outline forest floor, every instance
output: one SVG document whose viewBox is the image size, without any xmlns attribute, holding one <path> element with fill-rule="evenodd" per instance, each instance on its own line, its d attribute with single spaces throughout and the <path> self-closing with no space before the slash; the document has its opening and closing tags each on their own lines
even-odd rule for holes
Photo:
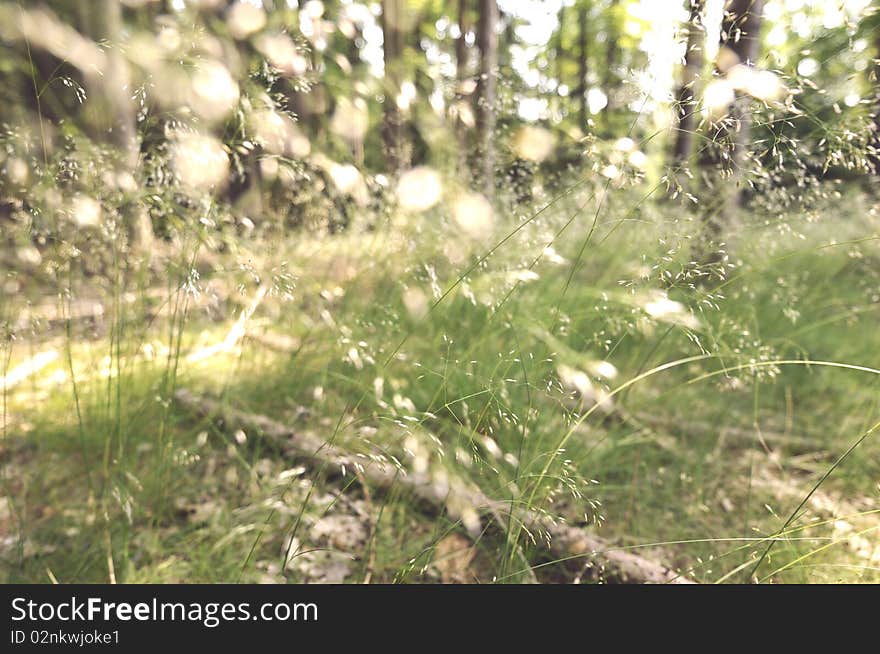
<svg viewBox="0 0 880 654">
<path fill-rule="evenodd" d="M 71 302 L 6 303 L 3 317 L 40 327 L 3 345 L 0 559 L 7 582 L 592 582 L 592 553 L 562 563 L 547 555 L 531 525 L 493 520 L 483 508 L 454 500 L 461 484 L 555 520 L 581 526 L 616 549 L 639 554 L 700 582 L 880 582 L 880 357 L 880 216 L 876 202 L 861 194 L 848 195 L 845 216 L 833 191 L 825 203 L 770 217 L 754 215 L 728 244 L 732 266 L 720 283 L 689 259 L 695 224 L 678 206 L 611 202 L 596 207 L 573 197 L 533 218 L 501 221 L 490 240 L 467 237 L 442 220 L 421 220 L 364 231 L 281 240 L 206 258 L 194 251 L 155 254 L 154 268 L 167 273 L 163 284 L 88 279 L 77 282 Z M 431 485 L 449 500 L 438 515 L 402 483 L 377 489 L 357 471 L 282 452 L 259 432 L 236 428 L 174 401 L 180 387 L 249 414 L 262 415 L 372 465 L 387 465 Z M 197 279 L 181 264 L 192 256 L 203 264 Z"/>
</svg>

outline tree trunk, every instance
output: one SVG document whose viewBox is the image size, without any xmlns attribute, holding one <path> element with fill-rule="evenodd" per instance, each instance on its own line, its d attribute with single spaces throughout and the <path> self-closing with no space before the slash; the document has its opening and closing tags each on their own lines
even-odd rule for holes
<svg viewBox="0 0 880 654">
<path fill-rule="evenodd" d="M 125 164 L 132 171 L 137 164 L 139 149 L 136 136 L 136 116 L 134 104 L 131 98 L 130 80 L 128 67 L 120 50 L 120 43 L 122 39 L 122 5 L 116 0 L 81 0 L 80 11 L 82 25 L 87 34 L 96 42 L 107 41 L 110 46 L 105 51 L 106 63 L 100 83 L 99 91 L 96 95 L 95 115 L 100 126 L 106 127 L 110 142 L 119 149 Z"/>
<path fill-rule="evenodd" d="M 125 170 L 134 175 L 138 165 L 140 153 L 140 143 L 137 136 L 136 108 L 132 96 L 130 71 L 120 48 L 123 37 L 122 4 L 116 0 L 81 0 L 79 8 L 82 25 L 87 34 L 97 42 L 106 41 L 110 46 L 105 49 L 106 65 L 99 86 L 100 92 L 95 95 L 98 124 L 106 128 L 110 141 L 119 151 L 121 163 Z M 155 238 L 151 219 L 145 205 L 135 200 L 124 212 L 131 244 L 136 250 L 151 258 L 154 252 Z"/>
<path fill-rule="evenodd" d="M 731 49 L 739 58 L 741 63 L 754 66 L 760 51 L 760 31 L 764 0 L 730 0 L 727 5 L 724 17 L 722 22 L 721 45 Z"/>
<path fill-rule="evenodd" d="M 742 65 L 753 66 L 759 57 L 761 20 L 764 0 L 732 0 L 729 4 L 722 25 L 722 45 L 733 51 Z M 730 114 L 734 122 L 733 149 L 731 159 L 733 174 L 733 187 L 727 210 L 734 209 L 739 206 L 741 194 L 739 184 L 749 145 L 751 141 L 751 127 L 750 100 L 746 97 L 738 97 Z"/>
<path fill-rule="evenodd" d="M 715 233 L 720 233 L 722 224 L 730 224 L 741 202 L 741 185 L 751 139 L 751 101 L 749 96 L 738 93 L 725 122 L 709 136 L 714 143 L 708 148 L 700 164 L 710 169 L 705 171 L 715 178 L 715 184 L 719 187 L 713 192 L 717 203 L 712 212 L 714 216 L 708 224 Z M 720 35 L 720 45 L 736 55 L 739 65 L 753 66 L 759 56 L 761 19 L 763 0 L 731 0 L 726 7 Z M 728 168 L 729 175 L 720 177 L 716 174 L 719 168 Z M 717 73 L 727 72 L 715 69 Z"/>
<path fill-rule="evenodd" d="M 557 82 L 557 91 L 554 95 L 553 101 L 560 114 L 569 115 L 570 104 L 576 91 L 575 87 L 570 87 L 570 92 L 564 97 L 558 93 L 558 87 L 564 85 L 566 80 L 565 69 L 565 63 L 567 56 L 564 46 L 564 42 L 567 8 L 564 3 L 560 7 L 557 19 L 558 25 L 547 47 L 553 51 L 553 67 L 552 72 Z"/>
<path fill-rule="evenodd" d="M 687 31 L 688 38 L 681 83 L 677 96 L 677 129 L 674 146 L 673 159 L 674 166 L 682 166 L 690 160 L 693 150 L 694 133 L 696 121 L 695 87 L 704 64 L 705 30 L 702 21 L 702 14 L 706 0 L 691 0 Z"/>
<path fill-rule="evenodd" d="M 875 174 L 880 175 L 880 24 L 877 24 L 873 30 L 875 45 L 875 56 L 873 69 L 875 97 L 874 135 L 873 142 L 874 151 L 872 156 Z M 875 16 L 880 16 L 880 0 L 875 0 L 874 5 L 876 13 Z"/>
<path fill-rule="evenodd" d="M 456 98 L 458 102 L 464 102 L 462 87 L 468 75 L 468 49 L 466 39 L 466 34 L 468 29 L 467 18 L 467 0 L 458 0 L 458 21 L 459 35 L 455 43 L 456 71 L 456 79 L 457 83 Z M 467 126 L 460 117 L 456 119 L 455 126 L 458 143 L 458 158 L 459 170 L 463 171 L 467 169 L 467 155 L 468 149 Z"/>
<path fill-rule="evenodd" d="M 405 165 L 403 149 L 403 122 L 401 113 L 397 105 L 397 98 L 400 92 L 402 81 L 402 71 L 403 37 L 402 24 L 405 9 L 403 0 L 382 0 L 382 10 L 383 50 L 385 72 L 384 89 L 384 111 L 382 131 L 386 159 L 389 172 L 396 175 Z"/>
<path fill-rule="evenodd" d="M 619 82 L 615 69 L 620 61 L 620 49 L 618 43 L 617 16 L 620 0 L 611 0 L 607 10 L 609 20 L 605 43 L 606 47 L 605 75 L 603 81 L 603 85 L 607 98 L 607 104 L 605 110 L 606 125 L 610 127 L 612 114 L 617 105 L 617 98 L 614 92 Z"/>
<path fill-rule="evenodd" d="M 554 53 L 555 75 L 558 82 L 562 85 L 564 78 L 564 62 L 566 55 L 563 42 L 566 22 L 567 8 L 564 3 L 560 8 L 558 18 L 558 26 L 554 38 Z"/>
<path fill-rule="evenodd" d="M 587 78 L 589 70 L 588 51 L 588 7 L 583 1 L 578 9 L 579 39 L 578 43 L 579 47 L 579 82 L 578 86 L 579 108 L 579 127 L 583 130 L 587 129 L 586 128 L 589 117 L 589 112 L 587 96 Z"/>
<path fill-rule="evenodd" d="M 457 22 L 459 30 L 459 34 L 455 44 L 456 70 L 457 82 L 461 82 L 467 77 L 467 62 L 468 56 L 467 49 L 466 34 L 468 29 L 467 20 L 467 0 L 459 0 L 458 5 L 458 15 Z"/>
<path fill-rule="evenodd" d="M 477 125 L 477 159 L 479 163 L 479 177 L 483 192 L 491 200 L 494 196 L 494 179 L 495 155 L 493 138 L 496 118 L 495 112 L 497 77 L 498 39 L 497 33 L 498 11 L 496 0 L 479 0 L 479 18 L 477 40 L 480 53 L 480 74 L 478 87 L 476 121 Z"/>
</svg>

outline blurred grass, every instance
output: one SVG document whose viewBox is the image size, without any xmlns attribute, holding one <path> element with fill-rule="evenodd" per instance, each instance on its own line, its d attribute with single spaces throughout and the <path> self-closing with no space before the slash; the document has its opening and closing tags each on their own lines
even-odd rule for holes
<svg viewBox="0 0 880 654">
<path fill-rule="evenodd" d="M 338 537 L 314 534 L 321 519 L 363 514 L 345 563 L 345 581 L 432 581 L 451 573 L 433 560 L 470 517 L 426 515 L 405 493 L 369 494 L 351 477 L 344 483 L 280 459 L 253 435 L 232 435 L 182 413 L 169 399 L 175 385 L 222 395 L 231 406 L 263 414 L 359 452 L 392 454 L 404 463 L 471 479 L 491 496 L 514 499 L 563 519 L 584 522 L 615 543 L 672 563 L 702 581 L 747 581 L 770 536 L 779 538 L 755 577 L 772 582 L 878 581 L 880 444 L 870 436 L 832 473 L 780 535 L 788 517 L 841 455 L 878 420 L 878 375 L 868 372 L 773 362 L 792 360 L 828 361 L 877 368 L 880 279 L 877 208 L 859 196 L 865 210 L 840 215 L 832 202 L 799 215 L 754 216 L 729 246 L 733 267 L 720 287 L 690 255 L 696 221 L 674 204 L 638 202 L 621 191 L 600 208 L 583 193 L 566 199 L 514 231 L 509 216 L 492 242 L 513 234 L 484 261 L 492 243 L 469 241 L 434 213 L 410 222 L 314 239 L 297 237 L 262 254 L 260 280 L 229 277 L 235 261 L 226 261 L 198 283 L 225 282 L 231 300 L 220 319 L 196 300 L 171 292 L 171 311 L 143 330 L 133 307 L 114 304 L 115 328 L 91 340 L 58 336 L 54 343 L 7 345 L 6 372 L 45 347 L 70 348 L 73 376 L 65 356 L 4 393 L 2 560 L 8 582 L 321 581 L 334 569 L 321 552 L 341 548 Z M 529 580 L 570 580 L 540 559 L 527 533 L 511 525 L 506 531 L 482 530 L 466 575 L 484 582 Z M 224 341 L 234 316 L 268 279 L 273 289 L 254 313 L 241 348 L 192 361 L 190 352 Z M 562 366 L 586 372 L 594 397 L 583 399 L 565 382 Z M 645 311 L 661 290 L 688 313 Z M 296 284 L 291 299 L 272 276 L 283 261 Z M 703 359 L 655 373 L 615 393 L 647 370 L 701 354 Z M 284 335 L 295 347 L 281 352 L 267 346 L 259 334 Z M 614 380 L 588 371 L 605 360 L 619 371 Z M 582 414 L 610 392 L 614 408 Z M 72 403 L 72 377 L 76 379 L 82 419 Z M 286 551 L 306 552 L 285 566 Z"/>
</svg>

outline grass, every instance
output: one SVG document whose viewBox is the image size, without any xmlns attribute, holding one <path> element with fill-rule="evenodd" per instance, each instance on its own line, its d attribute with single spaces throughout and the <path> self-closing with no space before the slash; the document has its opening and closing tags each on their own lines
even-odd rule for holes
<svg viewBox="0 0 880 654">
<path fill-rule="evenodd" d="M 230 433 L 189 415 L 169 400 L 176 386 L 222 395 L 232 407 L 263 414 L 361 454 L 394 459 L 442 484 L 466 478 L 491 496 L 587 526 L 615 544 L 669 563 L 700 581 L 818 582 L 880 580 L 880 448 L 876 433 L 880 382 L 876 327 L 880 281 L 877 207 L 864 195 L 851 198 L 852 211 L 840 216 L 836 197 L 780 215 L 752 214 L 729 246 L 731 268 L 720 285 L 711 268 L 690 261 L 697 220 L 677 203 L 642 201 L 635 191 L 615 190 L 602 201 L 602 187 L 576 190 L 528 220 L 506 215 L 489 240 L 467 238 L 439 210 L 372 228 L 313 238 L 300 234 L 268 248 L 258 243 L 206 259 L 192 246 L 156 268 L 166 275 L 147 324 L 140 313 L 149 302 L 144 278 L 127 274 L 121 263 L 97 291 L 109 308 L 97 335 L 41 328 L 35 338 L 4 342 L 4 375 L 40 350 L 57 349 L 63 356 L 4 392 L 2 558 L 6 582 L 431 581 L 570 581 L 581 573 L 584 561 L 546 562 L 521 525 L 492 526 L 471 507 L 450 505 L 444 516 L 431 515 L 401 488 L 381 494 L 356 478 L 283 460 L 254 434 Z M 261 287 L 269 289 L 247 322 L 248 337 L 214 351 Z M 74 276 L 73 297 L 96 282 Z M 281 334 L 287 346 L 271 347 Z"/>
</svg>

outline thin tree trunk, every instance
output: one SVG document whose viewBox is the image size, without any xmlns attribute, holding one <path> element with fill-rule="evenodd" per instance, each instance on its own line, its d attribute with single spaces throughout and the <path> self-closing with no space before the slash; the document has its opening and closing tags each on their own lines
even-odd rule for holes
<svg viewBox="0 0 880 654">
<path fill-rule="evenodd" d="M 616 107 L 617 101 L 614 91 L 618 83 L 616 68 L 620 59 L 620 49 L 618 44 L 617 23 L 617 13 L 620 0 L 611 0 L 607 10 L 610 22 L 606 35 L 606 52 L 605 73 L 603 84 L 607 99 L 607 105 L 605 109 L 606 117 L 606 124 L 610 123 L 612 112 Z"/>
<path fill-rule="evenodd" d="M 760 31 L 764 0 L 730 0 L 727 5 L 724 17 L 722 22 L 721 45 L 731 49 L 739 58 L 741 63 L 753 66 L 755 64 L 760 51 Z"/>
<path fill-rule="evenodd" d="M 80 10 L 83 27 L 88 35 L 96 42 L 106 41 L 111 46 L 106 49 L 106 65 L 104 69 L 97 100 L 99 104 L 96 114 L 102 127 L 106 127 L 110 142 L 118 147 L 126 166 L 133 170 L 137 162 L 139 149 L 136 137 L 136 116 L 134 104 L 131 98 L 130 80 L 128 67 L 120 49 L 122 34 L 122 4 L 116 0 L 81 0 Z"/>
<path fill-rule="evenodd" d="M 722 25 L 722 32 L 721 36 L 723 44 L 737 55 L 741 64 L 753 67 L 759 55 L 761 20 L 764 0 L 732 0 L 729 4 Z M 733 137 L 733 150 L 731 158 L 733 173 L 733 187 L 726 210 L 730 211 L 739 206 L 741 196 L 739 185 L 751 138 L 752 118 L 750 112 L 750 100 L 746 97 L 738 97 L 731 113 L 736 131 Z"/>
<path fill-rule="evenodd" d="M 715 205 L 711 212 L 713 216 L 708 223 L 712 232 L 719 234 L 723 225 L 731 222 L 741 202 L 741 185 L 751 139 L 751 101 L 749 96 L 738 93 L 728 116 L 720 126 L 715 127 L 709 136 L 713 142 L 706 149 L 701 159 L 701 166 L 713 181 Z M 757 59 L 760 47 L 761 14 L 764 0 L 731 0 L 727 5 L 721 27 L 720 45 L 734 53 L 741 65 L 753 66 Z M 729 175 L 719 175 L 725 168 Z M 715 69 L 718 74 L 725 72 Z"/>
<path fill-rule="evenodd" d="M 99 124 L 106 127 L 110 142 L 119 150 L 121 165 L 133 176 L 139 163 L 140 145 L 137 135 L 136 110 L 132 95 L 130 71 L 121 50 L 123 35 L 122 6 L 118 0 L 82 0 L 79 9 L 83 29 L 97 42 L 106 41 L 110 46 L 105 49 L 106 65 L 99 86 L 100 92 L 96 95 Z M 140 252 L 152 257 L 155 239 L 150 215 L 143 203 L 134 201 L 125 213 L 132 245 Z"/>
<path fill-rule="evenodd" d="M 403 0 L 382 0 L 382 10 L 383 50 L 385 73 L 384 111 L 382 133 L 388 170 L 393 174 L 397 173 L 405 166 L 403 148 L 403 122 L 401 113 L 397 105 L 397 98 L 400 92 L 402 81 L 402 66 L 403 40 L 402 23 L 405 10 Z"/>
<path fill-rule="evenodd" d="M 556 32 L 553 36 L 553 69 L 557 84 L 561 86 L 565 83 L 565 62 L 568 57 L 565 51 L 565 27 L 568 7 L 563 3 L 559 10 L 559 27 L 556 28 Z M 565 98 L 557 93 L 555 99 L 562 114 L 568 114 L 571 108 L 570 105 L 573 94 L 578 91 L 573 87 Z"/>
<path fill-rule="evenodd" d="M 468 29 L 467 20 L 467 0 L 458 0 L 458 15 L 457 22 L 459 30 L 459 35 L 455 43 L 456 69 L 457 81 L 461 82 L 466 78 L 467 72 L 467 61 L 468 57 L 466 35 Z"/>
<path fill-rule="evenodd" d="M 589 116 L 589 112 L 587 96 L 587 78 L 589 70 L 588 49 L 588 6 L 582 2 L 578 10 L 579 34 L 579 83 L 578 87 L 579 107 L 579 120 L 581 129 L 586 129 Z"/>
<path fill-rule="evenodd" d="M 880 24 L 873 30 L 875 45 L 875 56 L 873 69 L 875 96 L 874 134 L 873 143 L 874 151 L 872 156 L 875 174 L 880 175 Z M 880 15 L 880 0 L 875 0 L 874 5 L 876 13 Z"/>
<path fill-rule="evenodd" d="M 479 163 L 479 176 L 483 192 L 491 200 L 494 196 L 494 182 L 495 154 L 493 138 L 496 119 L 495 111 L 497 78 L 498 46 L 497 26 L 498 20 L 498 9 L 496 0 L 479 0 L 479 18 L 477 42 L 480 52 L 480 75 L 479 79 L 476 117 L 477 129 L 477 155 Z"/>
<path fill-rule="evenodd" d="M 558 27 L 554 36 L 554 44 L 555 54 L 554 58 L 555 68 L 555 76 L 559 83 L 563 83 L 564 76 L 563 63 L 566 57 L 563 42 L 566 21 L 567 9 L 564 3 L 560 9 L 558 19 Z"/>
<path fill-rule="evenodd" d="M 458 87 L 456 93 L 456 97 L 460 103 L 464 97 L 461 89 L 467 77 L 468 52 L 466 34 L 468 29 L 467 20 L 467 0 L 458 0 L 458 21 L 459 35 L 455 43 L 456 71 L 456 79 Z M 467 126 L 459 117 L 456 121 L 456 130 L 458 142 L 458 161 L 460 170 L 467 170 L 467 153 L 468 149 Z"/>
<path fill-rule="evenodd" d="M 688 35 L 687 45 L 681 83 L 677 96 L 677 129 L 674 146 L 673 159 L 674 165 L 681 166 L 690 160 L 693 151 L 694 133 L 696 122 L 695 88 L 704 64 L 705 30 L 702 21 L 702 14 L 706 0 L 691 0 L 687 31 Z"/>
</svg>

